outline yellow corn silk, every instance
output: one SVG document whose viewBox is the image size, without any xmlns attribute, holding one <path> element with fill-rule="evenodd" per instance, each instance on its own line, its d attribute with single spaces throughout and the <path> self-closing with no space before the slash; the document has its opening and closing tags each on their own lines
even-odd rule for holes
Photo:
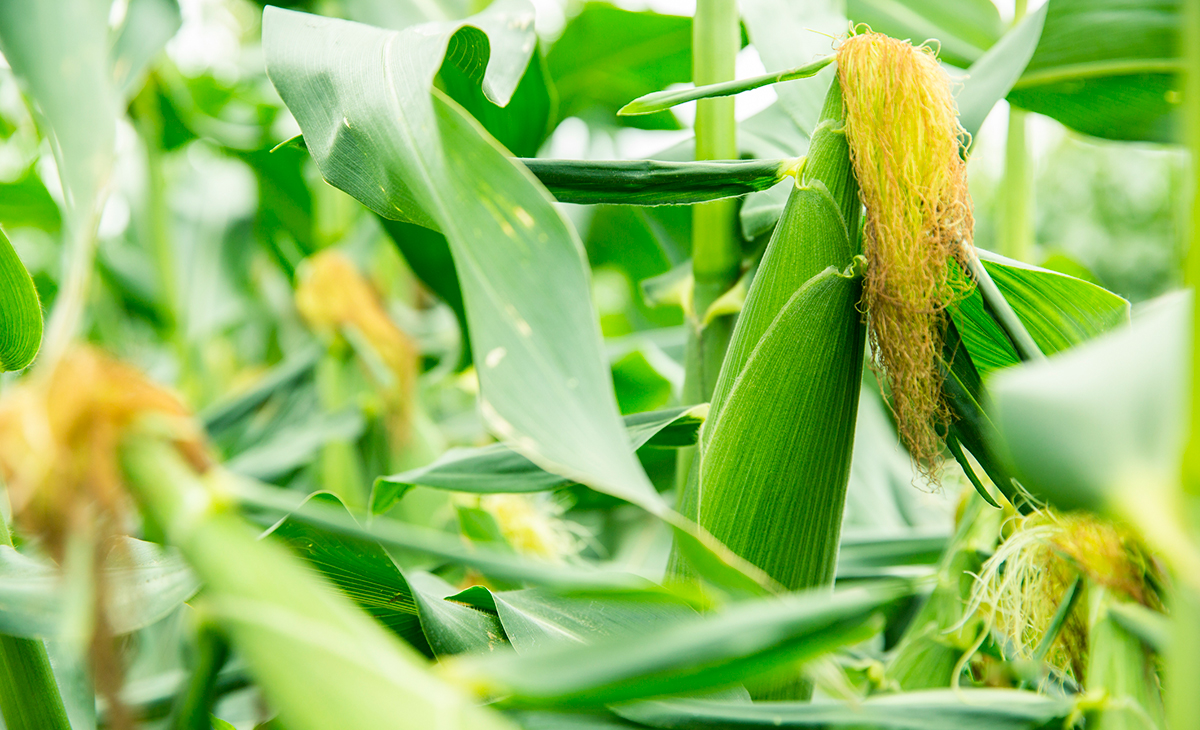
<svg viewBox="0 0 1200 730">
<path fill-rule="evenodd" d="M 901 436 L 918 465 L 931 476 L 939 449 L 937 431 L 949 418 L 942 398 L 939 368 L 946 307 L 970 287 L 966 278 L 953 276 L 949 260 L 972 242 L 973 215 L 960 148 L 961 129 L 949 79 L 930 48 L 869 32 L 849 37 L 837 49 L 838 77 L 842 85 L 850 153 L 866 212 L 864 252 L 868 260 L 864 298 L 870 321 L 870 337 L 880 368 L 885 372 Z"/>
<path fill-rule="evenodd" d="M 1102 589 L 1123 600 L 1136 602 L 1157 609 L 1162 605 L 1153 586 L 1159 582 L 1158 569 L 1135 536 L 1113 523 L 1087 513 L 1060 513 L 1046 509 L 1011 519 L 1008 536 L 981 569 L 966 615 L 979 614 L 990 620 L 995 629 L 1008 638 L 1015 659 L 1030 659 L 1041 642 L 1077 575 L 1093 590 Z M 1084 682 L 1089 650 L 1089 620 L 1085 601 L 1077 601 L 1044 658 L 1049 664 Z"/>
</svg>

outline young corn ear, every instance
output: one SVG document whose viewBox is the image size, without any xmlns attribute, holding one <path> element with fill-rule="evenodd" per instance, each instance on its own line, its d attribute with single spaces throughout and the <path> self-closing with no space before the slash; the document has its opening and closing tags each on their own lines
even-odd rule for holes
<svg viewBox="0 0 1200 730">
<path fill-rule="evenodd" d="M 932 478 L 939 449 L 938 430 L 948 422 L 948 411 L 942 399 L 939 364 L 946 307 L 970 285 L 964 277 L 953 278 L 948 261 L 972 241 L 973 215 L 960 148 L 961 129 L 949 79 L 932 50 L 869 31 L 843 41 L 837 51 L 838 76 L 845 96 L 846 132 L 866 214 L 864 245 L 867 260 L 865 304 L 870 317 L 872 345 L 890 386 L 890 398 L 900 434 L 918 466 Z"/>
<path fill-rule="evenodd" d="M 853 270 L 858 247 L 858 199 L 841 122 L 841 96 L 836 82 L 828 94 L 823 117 L 813 136 L 804 170 L 795 185 L 750 289 L 719 376 L 709 414 L 699 439 L 699 457 L 681 503 L 681 510 L 743 558 L 757 566 L 790 591 L 832 583 L 847 485 L 866 337 L 860 313 L 861 279 Z M 677 553 L 672 566 L 678 575 L 687 571 Z"/>
</svg>

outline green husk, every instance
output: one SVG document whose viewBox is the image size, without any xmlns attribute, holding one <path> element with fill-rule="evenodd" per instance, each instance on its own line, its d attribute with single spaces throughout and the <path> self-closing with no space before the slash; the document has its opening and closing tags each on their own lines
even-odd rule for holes
<svg viewBox="0 0 1200 730">
<path fill-rule="evenodd" d="M 1126 596 L 1097 584 L 1088 586 L 1088 654 L 1084 683 L 1085 689 L 1092 693 L 1104 692 L 1108 699 L 1088 723 L 1088 727 L 1103 730 L 1154 730 L 1165 727 L 1163 700 L 1153 658 L 1144 643 L 1112 617 L 1111 607 L 1131 602 Z"/>
<path fill-rule="evenodd" d="M 813 136 L 808 158 L 757 272 L 723 364 L 707 421 L 701 431 L 699 459 L 682 499 L 681 510 L 750 563 L 759 567 L 790 591 L 832 583 L 847 483 L 865 344 L 864 323 L 857 309 L 863 285 L 857 270 L 859 202 L 841 124 L 841 92 L 835 83 L 827 98 L 823 119 Z M 683 577 L 689 571 L 677 551 L 672 563 L 673 574 Z"/>
</svg>

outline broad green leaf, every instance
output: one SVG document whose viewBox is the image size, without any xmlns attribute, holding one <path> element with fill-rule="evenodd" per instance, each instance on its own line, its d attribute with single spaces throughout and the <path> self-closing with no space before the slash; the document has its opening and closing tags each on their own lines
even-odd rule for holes
<svg viewBox="0 0 1200 730">
<path fill-rule="evenodd" d="M 1176 124 L 1172 119 L 1177 97 L 1178 77 L 1183 65 L 1178 55 L 1181 0 L 1052 0 L 1037 50 L 1007 98 L 1015 105 L 1053 117 L 1080 132 L 1118 140 L 1170 141 L 1176 137 Z"/>
<path fill-rule="evenodd" d="M 696 87 L 690 89 L 657 91 L 638 98 L 628 103 L 618 111 L 618 115 L 624 116 L 643 115 L 665 110 L 689 101 L 734 95 L 766 86 L 794 80 L 809 78 L 822 70 L 834 60 L 834 56 L 830 55 L 797 68 L 727 82 Z"/>
<path fill-rule="evenodd" d="M 543 491 L 573 484 L 572 480 L 542 470 L 529 460 L 503 444 L 493 444 L 485 447 L 451 449 L 429 465 L 399 474 L 377 478 L 372 497 L 372 511 L 377 514 L 387 510 L 412 487 L 422 486 L 476 493 L 514 493 Z M 662 411 L 634 414 L 625 418 L 631 448 L 635 450 L 646 444 L 683 447 L 693 443 L 706 411 L 705 405 L 691 408 L 679 407 Z"/>
<path fill-rule="evenodd" d="M 238 655 L 247 662 L 257 686 L 290 730 L 367 730 L 395 725 L 399 718 L 413 727 L 437 727 L 452 730 L 502 730 L 512 726 L 500 715 L 473 703 L 464 693 L 432 674 L 426 659 L 371 618 L 283 546 L 271 540 L 258 540 L 250 526 L 228 510 L 210 507 L 198 510 L 187 505 L 211 505 L 210 495 L 223 488 L 213 482 L 228 477 L 216 468 L 204 478 L 196 476 L 171 445 L 131 440 L 122 451 L 122 462 L 130 488 L 154 521 L 166 527 L 167 539 L 176 544 L 206 586 L 203 610 L 223 627 Z"/>
<path fill-rule="evenodd" d="M 430 646 L 439 658 L 462 653 L 477 653 L 491 651 L 508 643 L 504 629 L 495 613 L 489 612 L 455 602 L 452 598 L 458 590 L 436 576 L 422 571 L 413 571 L 408 577 L 421 618 L 421 625 Z"/>
<path fill-rule="evenodd" d="M 108 607 L 112 631 L 117 634 L 130 633 L 151 624 L 168 615 L 196 592 L 199 583 L 182 558 L 174 550 L 165 550 L 159 546 L 131 538 L 123 538 L 116 543 L 106 559 L 104 574 L 112 584 Z M 62 573 L 56 566 L 47 561 L 30 557 L 7 546 L 0 545 L 0 633 L 25 637 L 55 637 L 62 625 L 61 615 L 64 607 L 64 592 Z"/>
<path fill-rule="evenodd" d="M 275 524 L 266 534 L 283 541 L 297 554 L 321 573 L 343 593 L 378 621 L 427 656 L 433 655 L 423 633 L 417 604 L 409 584 L 388 555 L 375 541 L 322 529 L 290 516 Z M 346 508 L 337 497 L 328 493 L 317 493 L 306 501 L 318 501 L 334 510 Z"/>
<path fill-rule="evenodd" d="M 846 0 L 847 13 L 853 22 L 867 24 L 872 30 L 919 44 L 929 40 L 936 49 L 940 47 L 939 56 L 945 62 L 962 67 L 973 65 L 1002 35 L 1004 28 L 995 4 L 989 0 Z"/>
<path fill-rule="evenodd" d="M 981 250 L 980 255 L 987 270 L 1043 352 L 1052 355 L 1129 322 L 1129 303 L 1122 298 L 1094 284 L 1056 272 L 1027 265 Z M 951 312 L 971 359 L 981 374 L 1016 364 L 1019 359 L 1008 338 L 987 312 L 980 294 L 977 290 L 951 308 Z"/>
<path fill-rule="evenodd" d="M 479 373 L 484 421 L 513 448 L 544 468 L 660 513 L 666 508 L 630 451 L 620 423 L 589 292 L 586 266 L 579 239 L 543 190 L 454 104 L 430 86 L 446 52 L 466 66 L 485 63 L 488 37 L 475 27 L 456 24 L 395 32 L 270 8 L 264 14 L 264 45 L 270 76 L 303 130 L 306 142 L 324 176 L 382 215 L 438 227 L 449 240 L 463 291 Z M 534 45 L 528 5 L 501 2 L 472 21 L 490 29 L 494 57 L 484 76 L 483 89 L 498 102 L 508 101 Z"/>
<path fill-rule="evenodd" d="M 584 646 L 553 646 L 543 651 L 458 660 L 450 670 L 452 674 L 503 697 L 508 705 L 520 707 L 593 707 L 605 704 L 723 687 L 822 655 L 845 644 L 864 639 L 878 630 L 880 611 L 909 590 L 896 582 L 868 587 L 788 595 L 740 603 L 715 614 L 683 619 L 648 636 L 619 637 Z"/>
<path fill-rule="evenodd" d="M 931 530 L 900 530 L 891 535 L 880 535 L 875 532 L 858 531 L 842 534 L 838 556 L 837 575 L 839 580 L 875 576 L 885 569 L 900 567 L 931 566 L 937 563 L 948 543 L 948 537 L 943 529 Z"/>
<path fill-rule="evenodd" d="M 547 55 L 548 71 L 559 97 L 559 118 L 575 117 L 610 125 L 622 124 L 651 129 L 677 129 L 679 124 L 669 112 L 646 117 L 620 118 L 616 111 L 633 99 L 676 83 L 690 82 L 692 75 L 692 25 L 689 17 L 623 10 L 604 2 L 588 2 L 568 24 Z"/>
<path fill-rule="evenodd" d="M 980 57 L 972 63 L 956 97 L 961 125 L 968 135 L 975 136 L 995 104 L 1006 96 L 1019 78 L 1035 52 L 1042 34 L 1048 8 L 1047 4 L 1030 13 Z"/>
<path fill-rule="evenodd" d="M 62 223 L 60 209 L 32 166 L 12 182 L 0 183 L 0 226 L 10 229 L 25 227 L 35 227 L 56 235 L 60 231 Z"/>
<path fill-rule="evenodd" d="M 1008 455 L 1022 484 L 1034 494 L 1065 508 L 1088 507 L 1144 514 L 1160 505 L 1167 490 L 1176 485 L 1185 436 L 1191 302 L 1186 293 L 1167 296 L 1140 310 L 1132 325 L 1044 361 L 996 371 L 987 382 L 993 406 L 991 412 L 999 431 L 1001 452 Z M 1167 523 L 1158 528 L 1165 535 Z"/>
<path fill-rule="evenodd" d="M 968 727 L 979 730 L 1033 730 L 1064 722 L 1076 709 L 1072 699 L 1050 697 L 1032 692 L 1006 689 L 949 689 L 876 696 L 855 704 L 823 700 L 807 703 L 794 702 L 736 703 L 706 700 L 676 699 L 626 705 L 619 708 L 620 714 L 647 726 L 685 730 L 691 728 L 858 728 L 869 727 L 884 730 L 957 730 Z"/>
<path fill-rule="evenodd" d="M 651 635 L 695 614 L 694 610 L 671 594 L 659 591 L 588 593 L 562 593 L 543 588 L 489 593 L 494 608 L 513 647 L 519 654 L 535 653 L 551 647 L 587 644 L 610 637 L 634 635 Z"/>
<path fill-rule="evenodd" d="M 129 0 L 125 10 L 125 15 L 112 46 L 112 67 L 115 86 L 127 100 L 135 95 L 143 80 L 145 69 L 181 27 L 182 17 L 177 0 Z"/>
<path fill-rule="evenodd" d="M 480 544 L 468 546 L 459 538 L 437 530 L 384 518 L 373 519 L 368 526 L 361 525 L 344 508 L 311 502 L 305 503 L 303 496 L 293 491 L 276 488 L 231 474 L 225 474 L 228 483 L 222 484 L 244 506 L 258 511 L 292 518 L 334 533 L 375 542 L 384 548 L 417 552 L 478 570 L 485 575 L 502 579 L 582 589 L 624 589 L 645 587 L 649 581 L 631 574 L 578 566 L 569 568 L 525 558 Z"/>
<path fill-rule="evenodd" d="M 833 48 L 833 39 L 846 33 L 847 21 L 842 3 L 836 0 L 815 0 L 811 2 L 790 2 L 786 0 L 745 0 L 741 5 L 743 19 L 750 39 L 756 48 L 767 71 L 776 72 L 802 67 L 831 52 Z M 832 66 L 813 78 L 775 86 L 779 103 L 806 136 L 811 136 L 820 118 L 827 90 L 835 74 Z"/>
<path fill-rule="evenodd" d="M 41 304 L 32 280 L 8 239 L 0 229 L 0 371 L 23 369 L 34 359 L 40 346 L 43 326 Z"/>
</svg>

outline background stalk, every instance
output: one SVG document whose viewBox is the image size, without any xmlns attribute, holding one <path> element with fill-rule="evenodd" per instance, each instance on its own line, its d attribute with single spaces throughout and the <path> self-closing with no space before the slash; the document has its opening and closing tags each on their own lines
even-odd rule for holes
<svg viewBox="0 0 1200 730">
<path fill-rule="evenodd" d="M 723 316 L 703 325 L 707 308 L 736 282 L 740 271 L 741 250 L 735 232 L 737 205 L 736 200 L 720 200 L 696 205 L 693 209 L 692 262 L 694 283 L 693 304 L 688 315 L 688 337 L 685 359 L 685 375 L 682 398 L 685 405 L 709 401 L 732 333 L 734 316 Z M 698 86 L 729 81 L 734 78 L 736 57 L 740 44 L 739 18 L 736 0 L 698 0 L 693 23 L 693 82 Z M 738 155 L 734 97 L 697 100 L 695 127 L 695 160 L 736 159 Z M 678 453 L 677 484 L 681 489 L 691 467 L 694 449 L 685 449 Z"/>
<path fill-rule="evenodd" d="M 1008 257 L 1022 261 L 1029 261 L 1034 241 L 1032 181 L 1031 167 L 1027 143 L 1027 111 L 1010 105 L 1007 135 L 1003 187 L 1001 193 L 1001 215 L 998 222 L 999 251 Z M 1014 27 L 1026 14 L 1027 0 L 1015 0 Z"/>
</svg>

